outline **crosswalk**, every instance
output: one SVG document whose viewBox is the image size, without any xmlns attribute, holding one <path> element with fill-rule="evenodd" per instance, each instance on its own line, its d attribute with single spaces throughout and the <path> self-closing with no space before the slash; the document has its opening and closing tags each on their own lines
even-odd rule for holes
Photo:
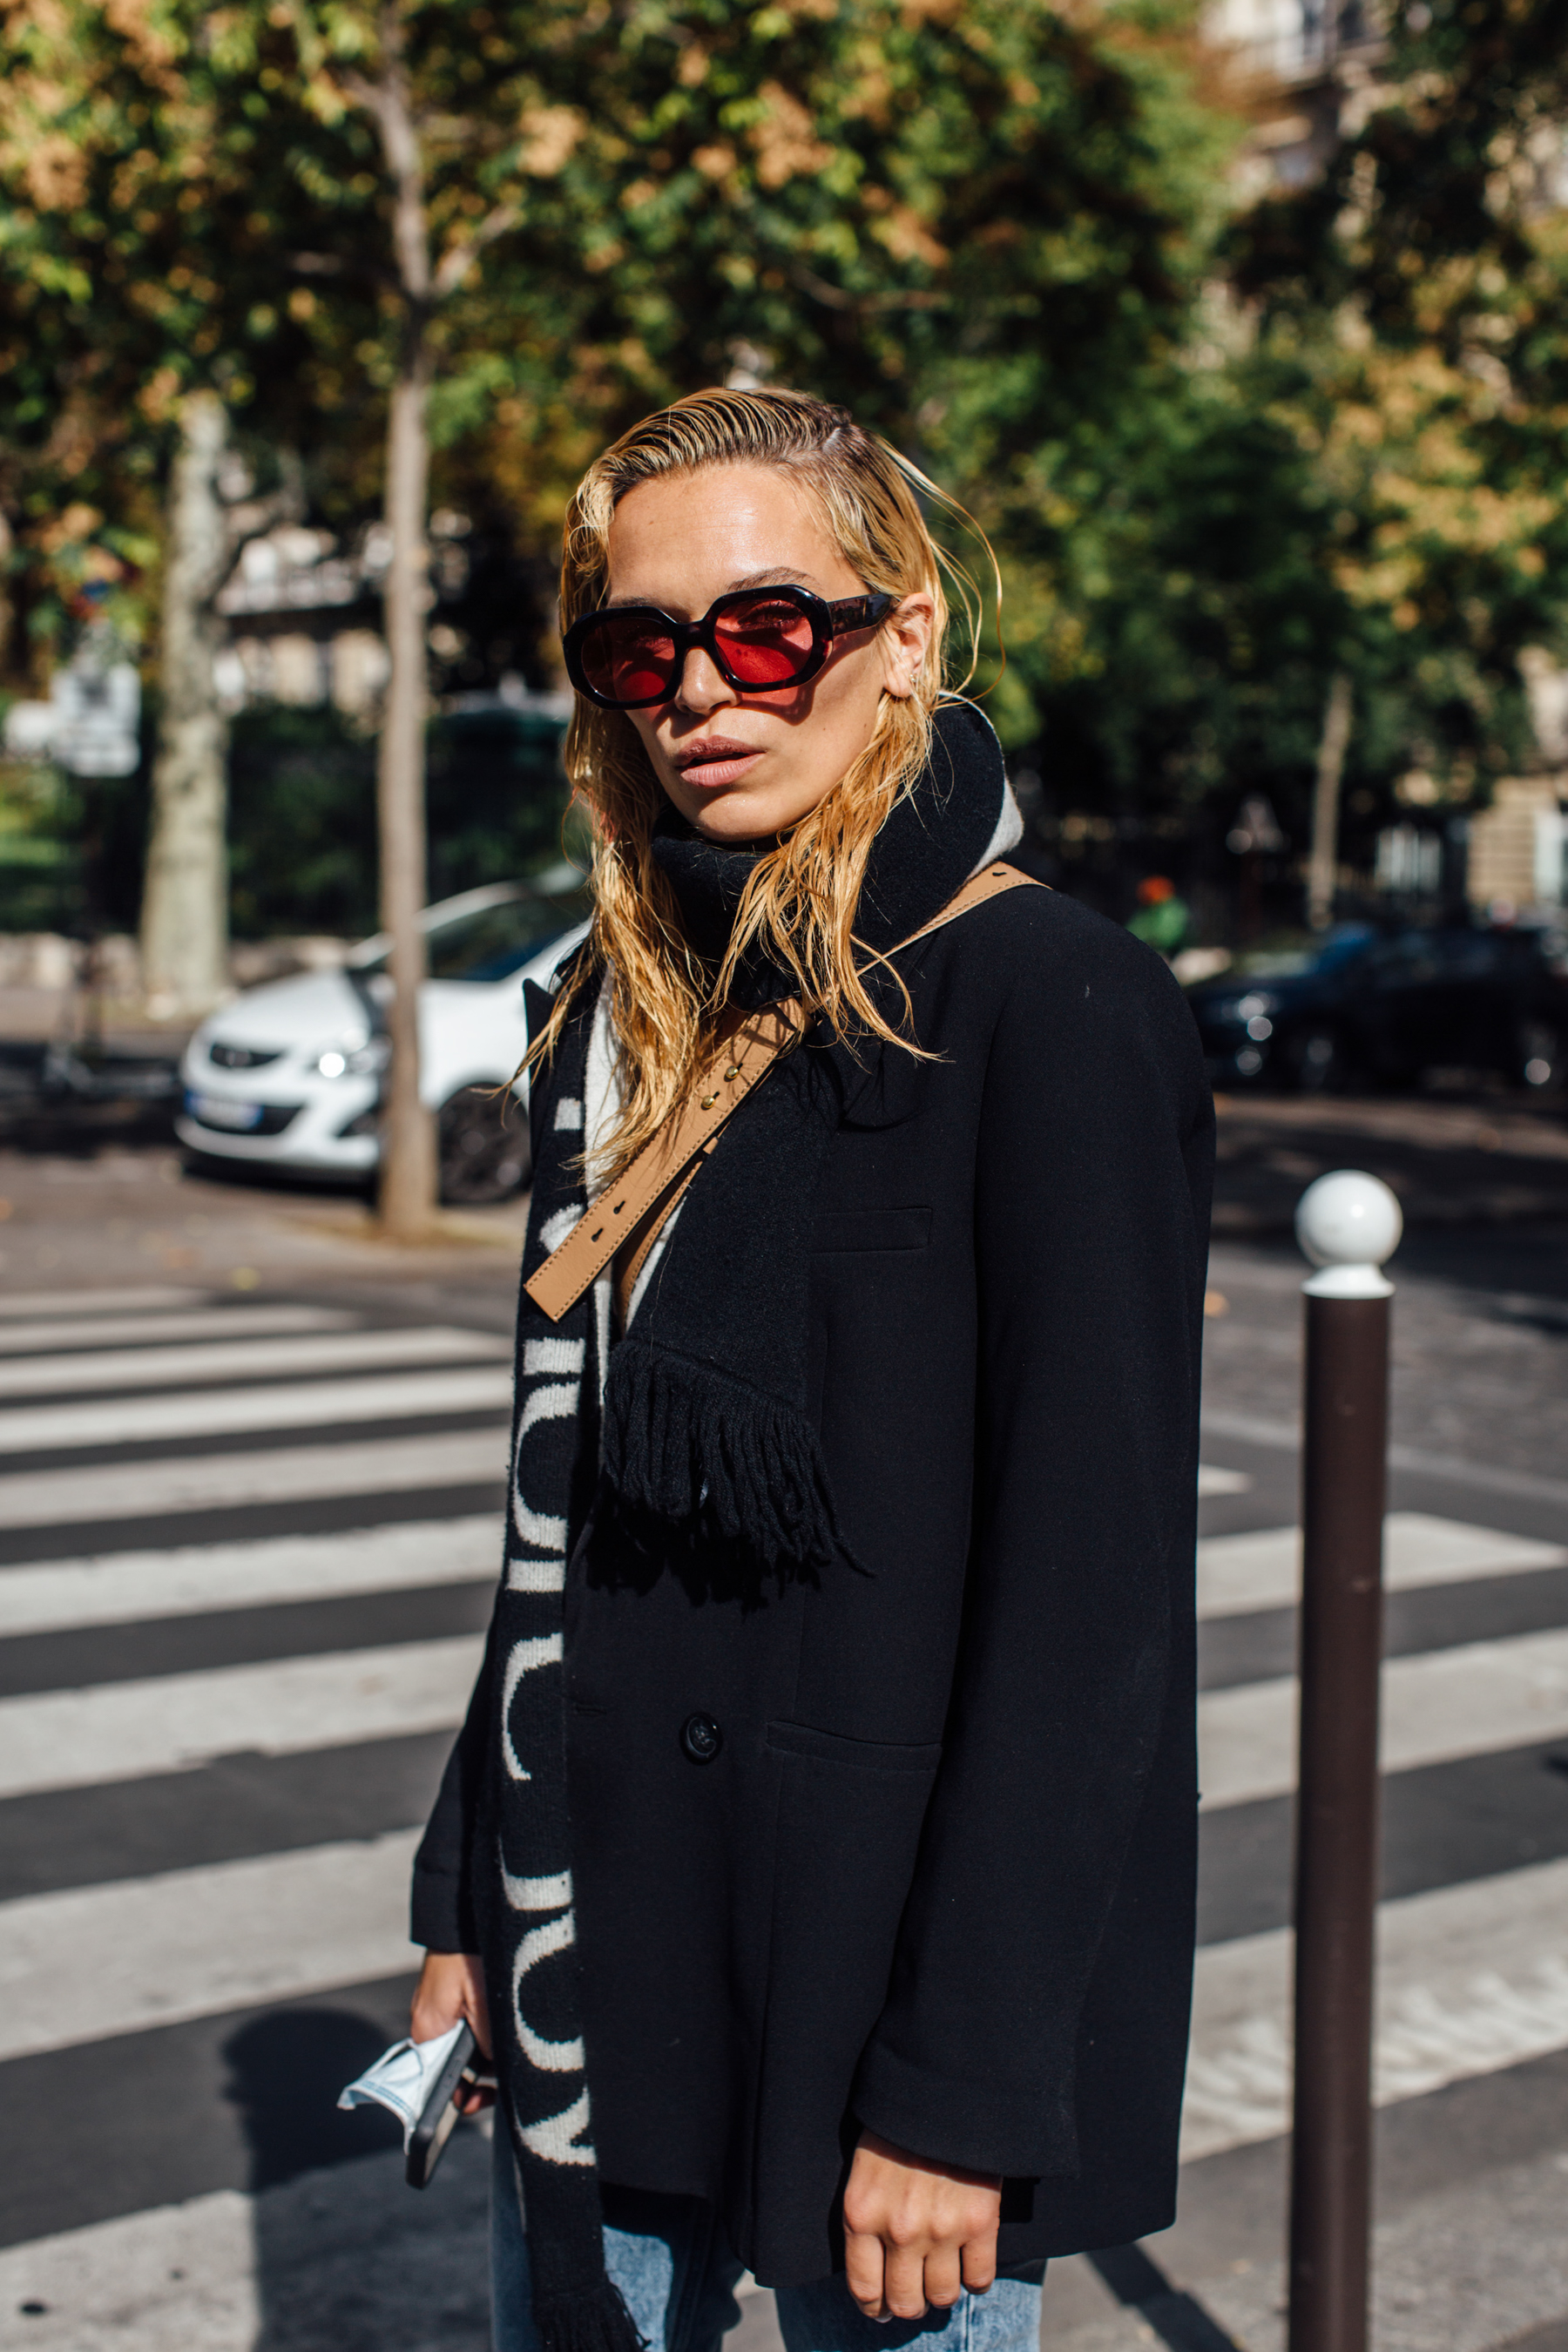
<svg viewBox="0 0 1568 2352">
<path fill-rule="evenodd" d="M 336 2118 L 332 2094 L 396 2028 L 411 1967 L 405 1898 L 413 1845 L 479 1658 L 497 1558 L 510 1377 L 506 1339 L 456 1319 L 303 1300 L 150 1289 L 0 1297 L 0 2134 L 27 2153 L 0 2191 L 0 2337 L 62 2352 L 201 2346 L 203 2352 L 483 2345 L 482 2287 L 440 2265 L 476 2258 L 483 2152 L 458 2153 L 437 2200 L 395 2201 L 379 2118 Z M 1377 2096 L 1390 2103 L 1568 2046 L 1568 1547 L 1408 1512 L 1389 1521 L 1385 1735 L 1387 1895 L 1383 1913 Z M 1208 1539 L 1200 1549 L 1205 1886 L 1184 2153 L 1193 2160 L 1279 2135 L 1289 2113 L 1289 1822 L 1293 1773 L 1295 1533 L 1271 1528 Z M 334 2319 L 288 2317 L 305 2213 L 337 2244 L 413 2246 L 447 2299 L 424 2336 L 359 2282 Z M 1205 1493 L 1243 1496 L 1243 1474 L 1209 1466 Z"/>
</svg>

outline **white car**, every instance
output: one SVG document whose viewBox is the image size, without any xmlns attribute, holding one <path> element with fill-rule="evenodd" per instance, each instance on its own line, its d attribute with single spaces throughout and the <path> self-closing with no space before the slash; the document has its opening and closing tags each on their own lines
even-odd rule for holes
<svg viewBox="0 0 1568 2352">
<path fill-rule="evenodd" d="M 388 1055 L 383 1010 L 391 992 L 387 938 L 378 935 L 353 950 L 342 970 L 300 974 L 248 990 L 206 1020 L 192 1036 L 182 1063 L 183 1103 L 174 1126 L 186 1152 L 207 1160 L 364 1183 L 379 1160 L 382 1079 Z M 546 982 L 561 958 L 584 936 L 590 905 L 581 873 L 563 863 L 528 881 L 488 886 L 442 902 L 424 911 L 430 973 L 419 1003 L 421 1095 L 438 1117 L 442 1198 L 458 1203 L 501 1199 L 527 1183 L 530 1168 L 525 1084 L 514 1083 L 526 1045 L 523 982 Z"/>
</svg>

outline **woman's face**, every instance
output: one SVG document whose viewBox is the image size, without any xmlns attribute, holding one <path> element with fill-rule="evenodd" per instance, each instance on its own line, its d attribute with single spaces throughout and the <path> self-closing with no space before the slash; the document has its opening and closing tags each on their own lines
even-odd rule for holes
<svg viewBox="0 0 1568 2352">
<path fill-rule="evenodd" d="M 871 738 L 882 693 L 906 698 L 914 688 L 933 623 L 933 599 L 921 591 L 907 596 L 880 627 L 834 639 L 825 667 L 804 684 L 756 694 L 730 688 L 701 646 L 689 653 L 680 684 L 668 701 L 628 713 L 669 801 L 701 834 L 718 842 L 742 845 L 784 833 L 813 810 L 847 772 Z M 829 602 L 866 594 L 867 585 L 849 566 L 798 488 L 784 475 L 759 466 L 735 464 L 645 483 L 625 495 L 616 509 L 609 537 L 608 604 L 653 604 L 678 620 L 697 621 L 726 592 L 752 586 L 795 584 Z"/>
</svg>

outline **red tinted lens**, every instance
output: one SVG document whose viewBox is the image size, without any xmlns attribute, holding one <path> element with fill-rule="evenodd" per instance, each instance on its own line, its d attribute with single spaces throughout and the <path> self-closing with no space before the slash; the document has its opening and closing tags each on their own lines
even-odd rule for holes
<svg viewBox="0 0 1568 2352">
<path fill-rule="evenodd" d="M 806 614 L 790 601 L 763 593 L 728 607 L 716 618 L 715 634 L 722 657 L 736 679 L 750 687 L 786 684 L 800 675 L 811 657 L 815 642 L 811 622 Z"/>
<path fill-rule="evenodd" d="M 595 691 L 616 702 L 631 703 L 657 698 L 671 691 L 675 668 L 675 646 L 669 631 L 649 618 L 630 614 L 624 616 L 609 615 L 586 635 L 580 654 L 584 678 Z"/>
</svg>

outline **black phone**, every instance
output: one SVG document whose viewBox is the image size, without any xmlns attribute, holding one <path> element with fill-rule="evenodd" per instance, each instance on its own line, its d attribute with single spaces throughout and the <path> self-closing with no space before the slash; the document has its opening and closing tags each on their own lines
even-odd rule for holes
<svg viewBox="0 0 1568 2352">
<path fill-rule="evenodd" d="M 428 2186 L 459 2116 L 455 2097 L 462 2086 L 494 2089 L 494 2074 L 475 2069 L 473 2063 L 478 2047 L 471 2028 L 464 2024 L 431 2090 L 410 2137 L 405 2162 L 406 2184 L 418 2189 Z"/>
</svg>

